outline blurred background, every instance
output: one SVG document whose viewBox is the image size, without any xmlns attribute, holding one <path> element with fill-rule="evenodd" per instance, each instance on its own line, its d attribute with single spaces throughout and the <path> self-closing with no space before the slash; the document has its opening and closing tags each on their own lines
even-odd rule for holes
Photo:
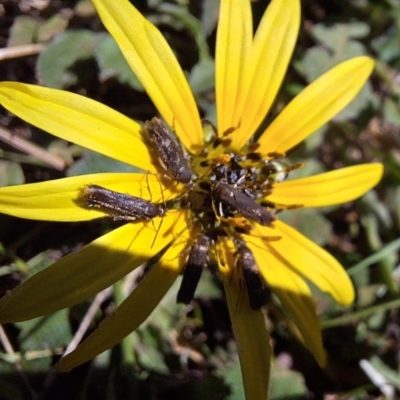
<svg viewBox="0 0 400 400">
<path fill-rule="evenodd" d="M 291 155 L 291 163 L 305 163 L 296 176 L 304 176 L 347 166 L 378 161 L 385 164 L 385 175 L 380 185 L 357 201 L 334 207 L 283 213 L 281 217 L 334 255 L 348 271 L 356 287 L 357 297 L 355 304 L 347 309 L 340 308 L 327 296 L 315 290 L 315 297 L 330 361 L 324 370 L 319 367 L 297 338 L 296 331 L 282 310 L 273 301 L 266 310 L 274 347 L 270 399 L 400 399 L 400 321 L 399 270 L 400 165 L 400 2 L 393 0 L 303 0 L 301 31 L 291 65 L 278 97 L 268 118 L 272 119 L 292 98 L 317 77 L 342 61 L 355 56 L 368 55 L 376 60 L 375 72 L 356 99 L 329 123 L 316 132 Z M 121 344 L 68 374 L 55 375 L 52 367 L 70 343 L 77 340 L 76 333 L 81 326 L 86 337 L 115 309 L 116 299 L 112 289 L 85 303 L 49 316 L 25 322 L 5 325 L 0 333 L 0 399 L 226 399 L 244 399 L 236 347 L 219 278 L 206 271 L 196 293 L 196 300 L 188 307 L 175 304 L 178 281 L 148 320 Z M 1 0 L 0 5 L 0 79 L 38 84 L 79 93 L 105 104 L 140 122 L 157 115 L 157 111 L 123 58 L 115 42 L 105 30 L 89 0 Z M 135 171 L 132 167 L 63 141 L 35 128 L 0 108 L 0 187 L 98 172 Z M 203 117 L 215 121 L 214 67 L 215 31 L 218 18 L 219 0 L 139 0 L 131 2 L 163 32 L 186 73 Z M 84 223 L 36 222 L 0 215 L 0 292 L 1 296 L 28 277 L 119 225 L 107 218 Z M 269 1 L 252 1 L 254 23 L 256 27 Z M 133 277 L 128 276 L 122 287 L 131 288 Z"/>
</svg>

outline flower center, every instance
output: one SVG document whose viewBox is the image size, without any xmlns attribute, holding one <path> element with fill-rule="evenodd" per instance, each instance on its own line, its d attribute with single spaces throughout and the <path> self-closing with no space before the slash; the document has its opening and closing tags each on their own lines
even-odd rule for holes
<svg viewBox="0 0 400 400">
<path fill-rule="evenodd" d="M 186 182 L 186 192 L 180 196 L 176 207 L 189 209 L 190 217 L 189 228 L 197 232 L 195 240 L 190 246 L 180 288 L 177 295 L 177 302 L 188 304 L 192 300 L 203 269 L 210 263 L 214 264 L 219 257 L 216 246 L 223 237 L 232 240 L 236 249 L 234 256 L 235 264 L 244 280 L 251 309 L 256 310 L 264 306 L 270 297 L 270 291 L 260 275 L 255 259 L 243 236 L 251 233 L 254 223 L 272 227 L 278 207 L 266 199 L 273 191 L 273 183 L 287 179 L 289 171 L 300 165 L 290 167 L 278 160 L 284 155 L 272 154 L 265 157 L 257 151 L 257 144 L 250 144 L 240 152 L 232 150 L 228 132 L 222 139 L 215 136 L 207 141 L 204 149 L 198 156 L 189 156 L 185 169 L 190 170 L 190 181 Z M 168 170 L 179 181 L 174 171 L 178 168 L 174 166 Z M 276 240 L 281 238 L 271 237 L 267 240 Z M 176 154 L 176 150 L 168 152 Z M 159 157 L 163 156 L 159 151 Z"/>
<path fill-rule="evenodd" d="M 193 180 L 189 183 L 187 192 L 181 199 L 180 207 L 190 209 L 192 223 L 197 224 L 201 232 L 214 240 L 219 236 L 237 236 L 237 234 L 249 234 L 254 222 L 266 226 L 271 226 L 276 217 L 277 206 L 266 199 L 272 192 L 274 183 L 286 179 L 290 171 L 300 166 L 298 165 L 290 167 L 278 160 L 284 155 L 272 154 L 267 157 L 257 152 L 257 144 L 250 144 L 239 153 L 230 148 L 231 141 L 228 134 L 222 138 L 213 138 L 208 141 L 203 151 L 199 155 L 190 157 L 189 164 L 193 172 Z"/>
</svg>

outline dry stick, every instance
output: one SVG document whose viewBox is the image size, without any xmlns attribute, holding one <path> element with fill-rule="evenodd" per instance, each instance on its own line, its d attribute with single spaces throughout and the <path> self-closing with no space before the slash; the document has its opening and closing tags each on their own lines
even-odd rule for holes
<svg viewBox="0 0 400 400">
<path fill-rule="evenodd" d="M 43 49 L 45 47 L 44 44 L 31 44 L 27 45 L 24 45 L 11 47 L 0 49 L 0 61 L 8 59 L 12 59 L 27 56 L 39 54 Z"/>
<path fill-rule="evenodd" d="M 4 128 L 5 127 L 0 127 L 0 139 L 15 148 L 28 154 L 36 157 L 51 166 L 55 169 L 60 171 L 64 170 L 66 166 L 66 162 L 62 158 L 51 153 L 37 145 L 28 140 L 21 137 Z"/>
<path fill-rule="evenodd" d="M 83 337 L 90 325 L 96 313 L 105 299 L 110 295 L 112 288 L 110 287 L 97 294 L 93 302 L 86 313 L 75 334 L 72 340 L 67 347 L 63 356 L 63 357 L 74 350 L 75 350 L 78 345 L 81 341 Z"/>
<path fill-rule="evenodd" d="M 27 378 L 26 374 L 25 374 L 21 365 L 21 358 L 19 358 L 15 363 L 16 368 L 21 377 L 30 393 L 32 399 L 36 399 L 39 397 L 38 396 L 31 386 Z M 0 324 L 0 339 L 7 354 L 11 355 L 15 355 L 15 352 L 12 346 L 4 329 L 2 324 Z"/>
<path fill-rule="evenodd" d="M 15 352 L 4 330 L 2 325 L 0 325 L 0 338 L 5 350 L 6 350 L 7 354 L 15 354 Z"/>
<path fill-rule="evenodd" d="M 63 357 L 74 350 L 75 350 L 78 345 L 81 341 L 88 328 L 94 317 L 97 311 L 100 307 L 105 298 L 109 296 L 111 292 L 112 288 L 110 287 L 97 294 L 93 302 L 86 313 L 86 314 L 79 326 L 79 327 L 70 343 L 67 347 L 63 355 Z M 46 388 L 50 387 L 57 375 L 55 368 L 52 368 L 48 373 L 46 377 L 45 384 Z"/>
</svg>

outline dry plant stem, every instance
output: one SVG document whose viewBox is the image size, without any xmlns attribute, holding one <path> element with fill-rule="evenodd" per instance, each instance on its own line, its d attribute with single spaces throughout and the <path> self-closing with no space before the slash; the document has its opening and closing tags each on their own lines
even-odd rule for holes
<svg viewBox="0 0 400 400">
<path fill-rule="evenodd" d="M 79 327 L 74 336 L 74 337 L 68 346 L 64 354 L 64 356 L 76 349 L 76 348 L 81 341 L 96 313 L 103 301 L 109 296 L 111 292 L 111 288 L 108 288 L 97 294 L 93 302 L 89 308 Z"/>
<path fill-rule="evenodd" d="M 31 44 L 27 45 L 24 45 L 0 49 L 0 61 L 8 59 L 13 59 L 26 56 L 34 55 L 38 54 L 43 50 L 44 46 L 43 44 Z"/>
<path fill-rule="evenodd" d="M 395 400 L 395 388 L 385 376 L 377 370 L 373 364 L 369 360 L 363 359 L 358 362 L 360 366 L 364 372 L 370 379 L 375 386 L 377 386 L 384 395 L 384 398 L 388 400 Z"/>
<path fill-rule="evenodd" d="M 111 288 L 108 288 L 97 294 L 93 302 L 89 308 L 79 327 L 70 343 L 67 348 L 63 356 L 73 351 L 78 345 L 81 341 L 83 337 L 95 315 L 100 306 L 105 299 L 105 298 L 109 296 L 111 292 Z M 47 388 L 51 387 L 52 384 L 57 375 L 56 370 L 53 368 L 49 370 L 49 371 L 46 377 L 45 386 Z"/>
<path fill-rule="evenodd" d="M 81 341 L 96 313 L 103 301 L 109 296 L 111 292 L 111 288 L 108 288 L 97 294 L 93 302 L 89 308 L 87 312 L 73 338 L 69 344 L 63 355 L 64 356 L 76 349 L 76 348 Z M 52 384 L 57 375 L 56 371 L 53 367 L 47 374 L 45 385 L 48 389 Z"/>
<path fill-rule="evenodd" d="M 15 353 L 13 348 L 4 330 L 2 325 L 0 325 L 0 338 L 4 348 L 5 349 L 7 354 L 13 354 Z"/>
<path fill-rule="evenodd" d="M 60 171 L 64 170 L 66 166 L 66 162 L 61 158 L 53 154 L 52 154 L 28 140 L 21 137 L 4 128 L 5 127 L 0 127 L 0 140 L 1 140 L 17 149 L 35 157 L 41 160 L 55 169 Z"/>
<path fill-rule="evenodd" d="M 15 365 L 18 372 L 25 384 L 27 388 L 30 393 L 32 399 L 34 400 L 38 398 L 38 396 L 31 386 L 25 374 L 21 365 L 21 360 L 20 358 L 16 361 Z M 0 339 L 3 346 L 7 354 L 11 355 L 15 355 L 15 352 L 3 328 L 3 324 L 0 324 Z"/>
</svg>

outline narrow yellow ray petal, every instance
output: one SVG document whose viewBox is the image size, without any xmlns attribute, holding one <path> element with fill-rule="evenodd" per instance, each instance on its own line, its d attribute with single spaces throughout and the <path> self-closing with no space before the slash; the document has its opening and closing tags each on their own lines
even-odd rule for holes
<svg viewBox="0 0 400 400">
<path fill-rule="evenodd" d="M 275 236 L 281 236 L 280 240 L 265 243 L 267 247 L 274 250 L 282 259 L 290 270 L 310 281 L 322 291 L 329 293 L 340 305 L 348 305 L 352 303 L 355 295 L 353 286 L 349 277 L 339 262 L 326 251 L 297 231 L 281 221 L 274 221 L 274 229 L 258 226 L 255 229 L 259 236 L 264 238 L 271 234 L 271 230 Z M 280 284 L 281 287 L 285 288 L 286 282 Z M 261 248 L 262 244 L 258 243 Z"/>
<path fill-rule="evenodd" d="M 18 217 L 30 219 L 52 221 L 64 221 L 68 222 L 89 220 L 110 215 L 99 209 L 93 207 L 89 208 L 87 201 L 83 199 L 82 191 L 84 187 L 90 184 L 95 184 L 117 191 L 129 194 L 159 203 L 176 196 L 176 194 L 161 186 L 158 176 L 147 174 L 125 173 L 101 173 L 65 178 L 51 181 L 0 188 L 0 212 Z"/>
<path fill-rule="evenodd" d="M 0 103 L 11 112 L 31 124 L 60 138 L 90 149 L 120 161 L 139 167 L 146 171 L 156 172 L 156 168 L 152 163 L 149 151 L 141 136 L 141 126 L 137 123 L 116 111 L 100 103 L 86 97 L 65 91 L 14 82 L 0 82 Z"/>
<path fill-rule="evenodd" d="M 312 83 L 290 102 L 265 131 L 259 140 L 260 146 L 259 151 L 264 154 L 272 152 L 283 153 L 292 148 L 327 122 L 352 101 L 365 83 L 372 71 L 374 64 L 373 59 L 363 56 L 353 58 L 344 62 L 333 68 Z"/>
<path fill-rule="evenodd" d="M 383 165 L 378 163 L 371 163 L 344 168 L 300 179 L 285 181 L 274 185 L 272 194 L 268 196 L 268 200 L 276 204 L 287 205 L 300 205 L 304 207 L 318 207 L 339 204 L 356 199 L 361 196 L 372 188 L 381 180 L 383 173 Z"/>
<path fill-rule="evenodd" d="M 80 250 L 67 256 L 33 276 L 0 300 L 0 319 L 1 323 L 21 321 L 52 313 L 60 309 L 68 307 L 86 300 L 117 281 L 156 254 L 187 226 L 183 212 L 174 212 L 167 215 L 161 225 L 159 219 L 154 220 L 154 227 L 151 222 L 134 224 L 127 224 L 97 239 Z M 160 230 L 154 244 L 152 245 L 156 230 L 160 225 Z"/>
<path fill-rule="evenodd" d="M 300 22 L 300 2 L 296 0 L 274 0 L 269 5 L 259 25 L 254 39 L 254 43 L 249 60 L 249 69 L 247 73 L 250 78 L 247 93 L 243 93 L 243 99 L 240 98 L 243 109 L 237 109 L 240 119 L 237 129 L 234 133 L 232 146 L 239 150 L 255 132 L 260 124 L 266 116 L 285 76 L 289 62 L 291 58 L 298 34 Z"/>
<path fill-rule="evenodd" d="M 235 252 L 232 242 L 224 241 L 219 246 L 220 253 L 219 264 L 219 270 L 222 276 L 231 320 L 235 336 L 238 346 L 238 351 L 242 374 L 244 388 L 247 400 L 252 400 L 267 399 L 268 385 L 270 370 L 270 363 L 272 355 L 272 351 L 270 343 L 270 337 L 266 327 L 264 316 L 261 310 L 253 311 L 250 306 L 245 285 L 243 281 L 242 274 L 235 266 L 235 261 L 233 255 Z"/>
<path fill-rule="evenodd" d="M 92 0 L 104 25 L 117 42 L 128 63 L 139 79 L 159 111 L 169 125 L 173 128 L 187 149 L 195 152 L 203 147 L 204 139 L 198 111 L 194 98 L 185 76 L 174 54 L 165 39 L 157 28 L 140 14 L 127 0 L 111 1 Z"/>
<path fill-rule="evenodd" d="M 81 364 L 92 359 L 99 354 L 117 344 L 130 333 L 138 328 L 150 315 L 154 309 L 159 303 L 179 274 L 180 269 L 178 260 L 186 245 L 186 240 L 180 237 L 167 251 L 160 261 L 158 265 L 154 266 L 128 297 L 109 318 L 102 322 L 98 329 L 81 344 L 77 348 L 76 350 L 62 358 L 56 365 L 57 371 L 62 372 L 68 371 Z"/>
<path fill-rule="evenodd" d="M 274 290 L 274 292 L 282 303 L 284 308 L 293 318 L 294 323 L 298 328 L 304 340 L 304 343 L 307 348 L 313 355 L 320 366 L 325 366 L 327 361 L 327 355 L 325 351 L 322 339 L 320 320 L 317 315 L 316 312 L 315 304 L 311 296 L 306 297 L 300 296 L 295 292 L 278 289 Z M 305 285 L 301 278 L 295 274 L 290 274 L 293 282 L 293 286 Z"/>
<path fill-rule="evenodd" d="M 310 350 L 320 365 L 324 365 L 326 361 L 326 355 L 323 347 L 320 322 L 316 314 L 315 305 L 309 288 L 301 275 L 299 275 L 291 269 L 291 265 L 286 262 L 281 253 L 275 250 L 274 246 L 276 242 L 270 242 L 271 246 L 263 244 L 261 240 L 251 237 L 246 237 L 246 242 L 248 246 L 252 251 L 261 273 L 266 281 L 271 287 L 282 303 L 285 309 L 292 317 L 301 334 L 304 339 L 306 347 Z"/>
<path fill-rule="evenodd" d="M 249 77 L 247 73 L 252 42 L 252 19 L 250 2 L 241 0 L 222 0 L 220 6 L 220 11 L 217 32 L 216 57 L 216 99 L 218 130 L 220 135 L 232 128 L 236 128 L 240 123 L 240 116 L 236 110 L 242 108 L 245 98 L 243 90 L 247 90 Z"/>
</svg>

